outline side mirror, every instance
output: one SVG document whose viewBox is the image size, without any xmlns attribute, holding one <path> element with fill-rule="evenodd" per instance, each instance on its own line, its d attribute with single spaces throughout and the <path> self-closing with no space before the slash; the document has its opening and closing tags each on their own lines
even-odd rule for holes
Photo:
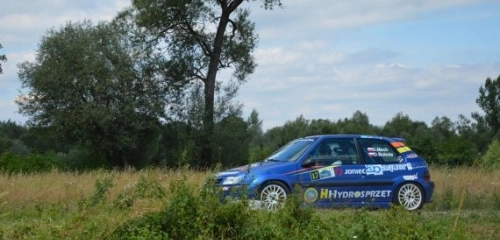
<svg viewBox="0 0 500 240">
<path fill-rule="evenodd" d="M 308 158 L 310 159 L 306 159 L 301 165 L 302 167 L 307 168 L 313 166 L 317 164 L 318 160 L 314 158 Z"/>
</svg>

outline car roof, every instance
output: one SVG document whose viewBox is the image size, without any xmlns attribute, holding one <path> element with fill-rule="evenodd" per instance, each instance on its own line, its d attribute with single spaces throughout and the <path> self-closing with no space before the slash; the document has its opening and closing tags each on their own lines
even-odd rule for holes
<svg viewBox="0 0 500 240">
<path fill-rule="evenodd" d="M 378 139 L 382 139 L 391 142 L 397 141 L 404 142 L 404 139 L 395 137 L 394 138 L 383 136 L 374 135 L 356 134 L 319 134 L 317 135 L 313 135 L 305 137 L 303 138 L 312 138 L 316 139 L 323 138 L 361 138 Z"/>
</svg>

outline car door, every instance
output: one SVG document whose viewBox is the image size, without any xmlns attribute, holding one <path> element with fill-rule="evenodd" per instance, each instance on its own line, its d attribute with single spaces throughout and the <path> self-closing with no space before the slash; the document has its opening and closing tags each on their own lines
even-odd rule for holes
<svg viewBox="0 0 500 240">
<path fill-rule="evenodd" d="M 365 176 L 366 184 L 364 188 L 364 200 L 368 202 L 388 202 L 392 201 L 392 197 L 396 180 L 408 168 L 407 164 L 403 163 L 403 159 L 399 152 L 393 147 L 391 143 L 384 139 L 370 138 L 359 138 L 358 142 L 364 158 L 365 164 Z"/>
<path fill-rule="evenodd" d="M 363 172 L 365 167 L 361 163 L 360 158 L 354 138 L 348 137 L 339 138 L 339 136 L 334 138 L 327 138 L 320 140 L 304 158 L 301 163 L 298 178 L 298 182 L 302 190 L 304 202 L 327 207 L 357 204 L 359 196 L 356 191 L 360 186 L 364 185 L 364 176 Z M 321 154 L 321 149 L 325 149 L 325 145 L 331 150 L 329 156 L 325 156 Z"/>
</svg>

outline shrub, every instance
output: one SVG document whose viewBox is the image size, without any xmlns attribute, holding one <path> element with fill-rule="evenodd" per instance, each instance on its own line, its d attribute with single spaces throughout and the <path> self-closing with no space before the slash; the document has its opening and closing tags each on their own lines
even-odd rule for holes
<svg viewBox="0 0 500 240">
<path fill-rule="evenodd" d="M 500 168 L 500 143 L 499 141 L 495 139 L 488 147 L 487 151 L 481 159 L 481 165 L 486 168 Z"/>
<path fill-rule="evenodd" d="M 49 171 L 55 168 L 59 168 L 62 166 L 62 162 L 59 156 L 54 153 L 38 154 L 20 155 L 10 152 L 5 152 L 0 155 L 0 169 L 5 172 L 10 173 L 25 173 L 40 172 Z"/>
</svg>

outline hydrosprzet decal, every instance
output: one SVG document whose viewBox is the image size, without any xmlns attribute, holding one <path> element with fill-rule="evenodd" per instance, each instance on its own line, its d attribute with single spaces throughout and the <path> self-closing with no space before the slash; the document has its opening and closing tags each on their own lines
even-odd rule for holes
<svg viewBox="0 0 500 240">
<path fill-rule="evenodd" d="M 391 196 L 391 190 L 375 190 L 353 191 L 344 191 L 338 190 L 320 189 L 320 199 L 337 199 L 358 198 L 386 198 Z"/>
</svg>

